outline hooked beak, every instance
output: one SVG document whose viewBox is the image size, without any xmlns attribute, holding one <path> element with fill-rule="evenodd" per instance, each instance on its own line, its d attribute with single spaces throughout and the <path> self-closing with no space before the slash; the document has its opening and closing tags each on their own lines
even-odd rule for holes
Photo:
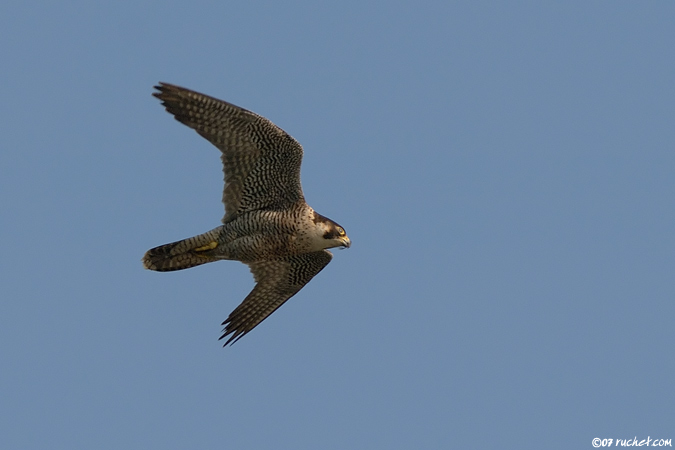
<svg viewBox="0 0 675 450">
<path fill-rule="evenodd" d="M 345 237 L 340 239 L 342 243 L 342 247 L 345 248 L 349 248 L 351 245 L 351 241 L 346 235 Z"/>
</svg>

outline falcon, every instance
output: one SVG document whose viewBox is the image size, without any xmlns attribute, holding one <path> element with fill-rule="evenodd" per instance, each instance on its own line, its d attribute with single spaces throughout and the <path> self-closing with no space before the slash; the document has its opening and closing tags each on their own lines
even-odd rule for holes
<svg viewBox="0 0 675 450">
<path fill-rule="evenodd" d="M 223 346 L 235 342 L 248 333 L 300 290 L 332 260 L 332 254 L 327 249 L 336 247 L 347 248 L 352 244 L 343 227 L 313 210 L 305 201 L 300 180 L 300 171 L 303 149 L 295 139 L 267 119 L 240 107 L 175 85 L 160 82 L 153 94 L 176 119 L 194 130 L 220 150 L 224 174 L 223 202 L 226 210 L 221 225 L 202 234 L 147 250 L 142 260 L 144 268 L 159 272 L 180 270 L 219 260 L 236 260 L 248 265 L 256 283 L 255 287 L 222 324 L 225 328 L 220 339 L 229 337 Z"/>
</svg>

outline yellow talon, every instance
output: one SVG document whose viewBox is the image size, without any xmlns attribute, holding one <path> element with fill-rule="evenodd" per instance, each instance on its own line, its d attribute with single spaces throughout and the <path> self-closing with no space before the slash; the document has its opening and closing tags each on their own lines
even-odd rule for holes
<svg viewBox="0 0 675 450">
<path fill-rule="evenodd" d="M 201 252 L 209 250 L 211 250 L 217 247 L 218 243 L 215 241 L 213 241 L 208 244 L 194 249 L 193 251 L 197 252 Z"/>
</svg>

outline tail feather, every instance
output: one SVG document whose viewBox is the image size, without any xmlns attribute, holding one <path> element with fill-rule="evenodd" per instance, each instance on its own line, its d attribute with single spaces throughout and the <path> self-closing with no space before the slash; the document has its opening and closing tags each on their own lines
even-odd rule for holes
<svg viewBox="0 0 675 450">
<path fill-rule="evenodd" d="M 146 269 L 157 271 L 172 271 L 185 269 L 218 260 L 216 256 L 216 250 L 218 246 L 218 234 L 215 229 L 203 234 L 179 241 L 159 246 L 151 249 L 146 252 L 142 260 L 143 264 Z"/>
</svg>

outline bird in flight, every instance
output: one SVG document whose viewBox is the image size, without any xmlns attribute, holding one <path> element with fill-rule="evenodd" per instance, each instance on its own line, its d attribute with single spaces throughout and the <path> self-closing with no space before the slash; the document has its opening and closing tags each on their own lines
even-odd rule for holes
<svg viewBox="0 0 675 450">
<path fill-rule="evenodd" d="M 248 264 L 256 283 L 255 287 L 223 323 L 224 329 L 221 339 L 229 337 L 224 346 L 235 342 L 249 332 L 301 289 L 331 261 L 333 255 L 326 249 L 336 247 L 348 248 L 352 244 L 343 227 L 316 212 L 305 202 L 300 180 L 300 171 L 303 149 L 294 138 L 265 118 L 232 104 L 172 84 L 160 83 L 153 94 L 178 121 L 193 129 L 220 150 L 224 174 L 223 202 L 226 210 L 221 225 L 203 234 L 147 250 L 142 260 L 144 267 L 154 271 L 169 271 L 180 270 L 219 260 L 234 260 Z"/>
</svg>

